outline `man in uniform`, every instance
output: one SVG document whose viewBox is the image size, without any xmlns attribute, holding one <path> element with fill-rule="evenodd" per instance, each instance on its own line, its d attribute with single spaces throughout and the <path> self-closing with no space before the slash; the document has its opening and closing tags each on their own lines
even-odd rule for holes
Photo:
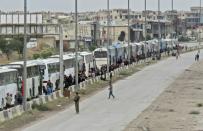
<svg viewBox="0 0 203 131">
<path fill-rule="evenodd" d="M 77 91 L 76 94 L 74 98 L 75 106 L 76 114 L 79 114 L 79 103 L 80 97 Z"/>
<path fill-rule="evenodd" d="M 111 95 L 114 99 L 115 97 L 113 94 L 113 90 L 112 81 L 110 79 L 109 84 L 109 98 L 107 99 L 110 99 Z"/>
</svg>

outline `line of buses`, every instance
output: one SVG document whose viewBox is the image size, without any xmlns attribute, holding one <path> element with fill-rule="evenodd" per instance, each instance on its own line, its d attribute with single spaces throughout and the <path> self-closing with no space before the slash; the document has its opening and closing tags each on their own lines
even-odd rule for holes
<svg viewBox="0 0 203 131">
<path fill-rule="evenodd" d="M 22 81 L 23 71 L 23 61 L 10 63 L 6 65 L 1 65 L 0 68 L 0 104 L 3 98 L 5 98 L 7 93 L 15 95 L 18 91 L 22 92 L 22 96 L 26 93 L 27 98 L 34 98 L 40 96 L 40 91 L 41 85 L 45 85 L 50 80 L 53 84 L 58 79 L 60 74 L 59 71 L 60 63 L 59 59 L 59 54 L 46 59 L 30 60 L 27 61 L 27 92 L 24 92 L 23 91 Z M 110 65 L 117 64 L 118 60 L 122 60 L 123 61 L 127 59 L 128 52 L 130 52 L 131 57 L 134 58 L 145 59 L 143 58 L 149 57 L 160 49 L 160 53 L 161 52 L 168 50 L 172 51 L 177 44 L 177 40 L 163 39 L 159 45 L 157 40 L 152 40 L 145 42 L 147 43 L 142 42 L 138 43 L 130 43 L 129 49 L 125 42 L 117 42 L 112 44 L 108 49 L 109 51 Z M 78 63 L 80 71 L 84 67 L 86 76 L 89 76 L 90 70 L 93 68 L 101 69 L 102 65 L 107 65 L 107 48 L 98 48 L 93 51 L 93 53 L 89 52 L 79 52 Z M 64 75 L 70 75 L 74 76 L 75 64 L 75 53 L 71 53 L 67 54 L 64 54 L 63 58 L 64 62 Z M 54 84 L 53 85 L 53 91 L 56 88 Z"/>
<path fill-rule="evenodd" d="M 46 84 L 49 80 L 53 83 L 55 83 L 58 78 L 59 80 L 59 55 L 54 55 L 56 56 L 50 56 L 52 57 L 46 59 L 30 60 L 27 61 L 27 90 L 26 94 L 28 99 L 35 98 L 39 96 L 40 92 L 40 84 L 46 86 Z M 13 94 L 13 99 L 12 103 L 14 103 L 14 96 L 19 90 L 22 94 L 24 94 L 23 90 L 24 90 L 22 85 L 23 69 L 23 61 L 18 61 L 20 62 L 15 62 L 0 66 L 0 104 L 2 100 L 2 98 L 5 98 L 7 93 L 12 94 Z M 79 68 L 80 71 L 84 66 L 85 64 L 85 73 L 88 77 L 90 69 L 94 67 L 94 58 L 92 53 L 86 52 L 79 52 L 78 62 Z M 64 74 L 66 75 L 70 75 L 74 76 L 75 56 L 75 54 L 71 53 L 63 55 L 64 65 Z M 53 89 L 56 89 L 55 84 L 53 84 Z"/>
<path fill-rule="evenodd" d="M 94 50 L 94 55 L 96 63 L 97 66 L 100 67 L 103 65 L 107 64 L 107 55 L 109 55 L 109 59 L 110 65 L 116 65 L 120 59 L 121 62 L 127 60 L 128 56 L 128 52 L 130 52 L 130 58 L 136 60 L 144 59 L 148 57 L 150 57 L 157 54 L 158 50 L 160 50 L 160 53 L 167 51 L 174 52 L 178 45 L 179 47 L 180 45 L 176 39 L 162 39 L 159 44 L 157 39 L 153 39 L 155 40 L 146 41 L 146 44 L 145 42 L 135 43 L 130 43 L 129 47 L 128 44 L 125 42 L 116 42 L 112 44 L 112 45 L 108 47 L 109 52 L 108 53 L 110 54 L 107 54 L 107 49 L 106 47 L 98 48 Z"/>
</svg>

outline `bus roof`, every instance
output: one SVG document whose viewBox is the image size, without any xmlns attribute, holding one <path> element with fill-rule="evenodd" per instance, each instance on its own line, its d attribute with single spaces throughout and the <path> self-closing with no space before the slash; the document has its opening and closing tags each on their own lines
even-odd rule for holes
<svg viewBox="0 0 203 131">
<path fill-rule="evenodd" d="M 57 58 L 49 58 L 45 59 L 42 59 L 43 63 L 45 64 L 58 63 L 59 61 L 59 59 Z"/>
<path fill-rule="evenodd" d="M 28 60 L 27 63 L 27 67 L 29 67 L 39 65 L 43 65 L 43 62 L 40 60 Z M 11 65 L 18 65 L 23 66 L 24 64 L 24 62 L 22 61 L 18 61 L 20 62 L 13 62 L 8 64 L 8 66 Z"/>
<path fill-rule="evenodd" d="M 71 54 L 67 54 L 63 55 L 63 60 L 73 59 L 74 57 L 72 53 Z M 58 55 L 54 55 L 49 58 L 58 58 L 58 60 L 60 56 Z"/>
<path fill-rule="evenodd" d="M 107 48 L 103 47 L 102 48 L 98 48 L 94 50 L 94 52 L 99 51 L 99 52 L 103 51 L 107 51 Z"/>
<path fill-rule="evenodd" d="M 74 58 L 75 60 L 75 55 L 77 54 L 74 53 L 71 53 L 64 55 L 64 59 L 67 55 L 68 58 Z M 80 55 L 78 51 L 78 59 L 83 59 L 81 55 Z"/>
<path fill-rule="evenodd" d="M 17 72 L 17 70 L 15 69 L 10 69 L 6 67 L 0 67 L 0 73 L 13 72 Z"/>
<path fill-rule="evenodd" d="M 79 52 L 79 55 L 85 56 L 86 55 L 92 55 L 92 53 L 90 52 Z"/>
</svg>

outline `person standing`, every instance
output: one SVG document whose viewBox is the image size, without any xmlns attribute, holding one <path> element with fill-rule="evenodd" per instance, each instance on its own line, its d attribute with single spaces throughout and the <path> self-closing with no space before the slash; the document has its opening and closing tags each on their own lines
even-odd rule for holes
<svg viewBox="0 0 203 131">
<path fill-rule="evenodd" d="M 12 97 L 8 92 L 7 95 L 5 99 L 6 99 L 6 109 L 10 108 L 11 107 Z"/>
<path fill-rule="evenodd" d="M 55 90 L 59 90 L 59 87 L 60 79 L 57 79 L 55 82 Z"/>
<path fill-rule="evenodd" d="M 76 114 L 79 114 L 79 103 L 80 97 L 78 92 L 76 92 L 76 94 L 74 98 L 75 106 Z"/>
<path fill-rule="evenodd" d="M 5 105 L 4 98 L 2 98 L 1 102 L 0 111 L 4 110 Z"/>
<path fill-rule="evenodd" d="M 109 84 L 109 95 L 108 99 L 110 99 L 111 95 L 114 99 L 115 97 L 113 94 L 113 90 L 112 81 L 110 79 Z"/>
</svg>

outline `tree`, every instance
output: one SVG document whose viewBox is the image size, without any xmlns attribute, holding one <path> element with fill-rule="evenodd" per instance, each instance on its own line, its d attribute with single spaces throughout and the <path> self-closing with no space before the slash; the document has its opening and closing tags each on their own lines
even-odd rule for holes
<svg viewBox="0 0 203 131">
<path fill-rule="evenodd" d="M 23 52 L 23 48 L 24 46 L 23 41 L 22 41 L 19 39 L 15 38 L 11 40 L 10 43 L 12 45 L 12 49 L 18 52 L 19 56 L 20 59 L 20 55 L 22 58 Z"/>
<path fill-rule="evenodd" d="M 0 50 L 3 51 L 1 52 L 5 54 L 8 60 L 10 60 L 10 56 L 13 50 L 13 47 L 11 43 L 9 43 L 11 42 L 3 38 L 0 38 Z"/>
<path fill-rule="evenodd" d="M 152 39 L 150 35 L 148 34 L 147 33 L 146 40 L 151 40 Z"/>
</svg>

